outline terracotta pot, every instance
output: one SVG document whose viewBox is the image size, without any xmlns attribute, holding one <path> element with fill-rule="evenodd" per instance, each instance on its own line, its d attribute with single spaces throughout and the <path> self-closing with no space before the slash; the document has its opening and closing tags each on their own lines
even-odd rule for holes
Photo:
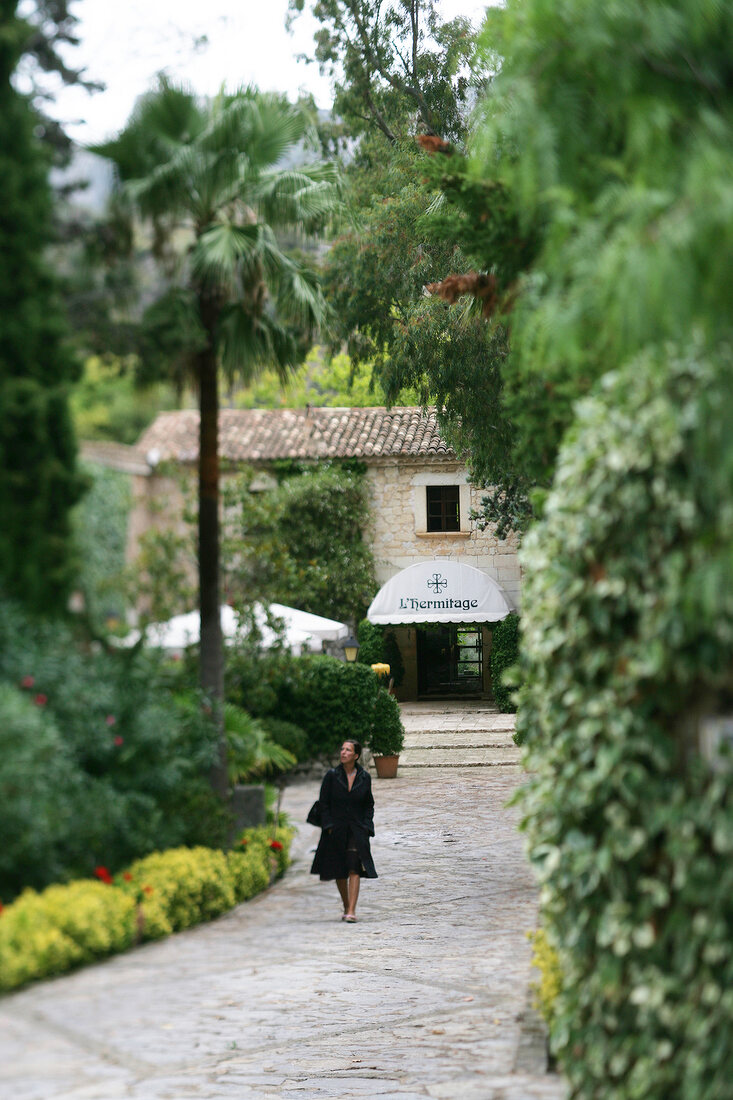
<svg viewBox="0 0 733 1100">
<path fill-rule="evenodd" d="M 399 755 L 386 755 L 382 756 L 373 756 L 378 778 L 395 778 L 397 774 Z"/>
</svg>

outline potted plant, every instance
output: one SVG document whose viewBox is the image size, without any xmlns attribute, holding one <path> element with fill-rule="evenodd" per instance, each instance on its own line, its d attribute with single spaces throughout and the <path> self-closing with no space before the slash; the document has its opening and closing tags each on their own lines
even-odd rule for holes
<svg viewBox="0 0 733 1100">
<path fill-rule="evenodd" d="M 378 778 L 392 778 L 396 776 L 400 752 L 404 745 L 404 730 L 397 701 L 386 689 L 379 687 L 375 703 L 371 735 L 369 741 L 369 747 L 374 758 Z"/>
</svg>

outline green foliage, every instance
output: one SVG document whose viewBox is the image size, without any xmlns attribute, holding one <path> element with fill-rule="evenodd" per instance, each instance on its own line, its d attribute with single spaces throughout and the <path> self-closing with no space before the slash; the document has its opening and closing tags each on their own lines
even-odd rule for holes
<svg viewBox="0 0 733 1100">
<path fill-rule="evenodd" d="M 112 617 L 123 621 L 125 606 L 123 581 L 128 517 L 131 503 L 131 486 L 129 476 L 97 465 L 87 465 L 82 468 L 88 477 L 89 489 L 75 510 L 73 520 L 80 570 L 77 583 L 84 596 L 86 612 L 95 629 L 100 631 Z"/>
<path fill-rule="evenodd" d="M 195 606 L 196 598 L 195 584 L 192 579 L 195 551 L 195 538 L 193 530 L 159 529 L 150 526 L 141 536 L 138 545 L 138 552 L 133 564 L 126 568 L 124 576 L 124 586 L 130 605 L 141 607 L 141 624 L 148 622 L 161 623 Z"/>
<path fill-rule="evenodd" d="M 357 636 L 360 646 L 357 656 L 357 661 L 363 664 L 370 665 L 384 661 L 383 649 L 384 633 L 384 628 L 377 624 L 373 624 L 367 619 L 363 619 L 358 623 Z"/>
<path fill-rule="evenodd" d="M 224 710 L 224 721 L 227 744 L 227 753 L 230 784 L 245 783 L 255 778 L 288 770 L 296 763 L 296 756 L 268 737 L 265 727 L 241 708 L 231 703 L 226 703 Z"/>
<path fill-rule="evenodd" d="M 29 889 L 11 905 L 4 908 L 0 922 L 0 991 L 9 991 L 33 980 L 54 976 L 84 963 L 127 948 L 136 938 L 136 915 L 134 901 L 122 892 L 100 882 L 80 881 L 63 886 L 51 886 L 41 894 Z"/>
<path fill-rule="evenodd" d="M 522 556 L 525 580 L 519 731 L 528 746 L 529 779 L 523 797 L 531 856 L 543 885 L 543 921 L 562 958 L 563 988 L 556 1001 L 552 1042 L 575 1095 L 620 1100 L 632 1096 L 709 1100 L 729 1094 L 733 1062 L 732 1027 L 733 939 L 733 808 L 729 756 L 716 772 L 700 754 L 700 732 L 705 719 L 730 713 L 733 654 L 733 518 L 730 489 L 733 472 L 733 359 L 729 350 L 708 356 L 702 342 L 649 350 L 605 380 L 599 393 L 579 406 L 577 426 L 560 453 L 555 485 L 547 500 L 544 519 L 528 534 Z"/>
<path fill-rule="evenodd" d="M 372 721 L 372 729 L 367 743 L 374 756 L 389 755 L 399 755 L 404 745 L 404 729 L 401 719 L 399 706 L 395 698 L 384 688 L 380 686 L 375 700 Z"/>
<path fill-rule="evenodd" d="M 363 371 L 354 372 L 349 356 L 338 352 L 327 358 L 322 347 L 316 346 L 310 350 L 304 362 L 292 371 L 284 381 L 275 369 L 266 369 L 249 384 L 233 392 L 233 402 L 237 408 L 303 408 L 308 404 L 319 407 L 369 407 L 387 405 L 387 399 L 379 379 L 371 373 L 371 363 L 366 363 Z M 418 404 L 418 394 L 405 387 L 399 395 L 405 404 Z"/>
<path fill-rule="evenodd" d="M 310 9 L 321 26 L 315 35 L 315 59 L 322 70 L 333 77 L 334 91 L 333 111 L 348 134 L 378 132 L 391 143 L 414 132 L 417 127 L 449 137 L 458 137 L 463 133 L 472 86 L 479 82 L 475 65 L 473 83 L 468 74 L 468 62 L 474 51 L 474 39 L 469 21 L 463 17 L 441 22 L 436 0 L 398 0 L 389 4 L 376 4 L 366 0 L 315 0 Z M 305 0 L 289 0 L 289 22 L 306 7 Z"/>
<path fill-rule="evenodd" d="M 293 722 L 283 719 L 278 719 L 270 716 L 260 719 L 260 724 L 266 732 L 268 739 L 289 752 L 299 762 L 308 759 L 308 739 L 304 730 Z"/>
<path fill-rule="evenodd" d="M 44 253 L 51 236 L 48 162 L 33 132 L 38 120 L 25 99 L 15 91 L 11 77 L 28 38 L 28 27 L 15 19 L 16 3 L 3 3 L 0 61 L 0 253 L 0 413 L 0 586 L 34 609 L 63 609 L 75 574 L 69 512 L 84 488 L 76 467 L 76 444 L 68 408 L 69 388 L 78 375 L 78 366 L 68 349 L 55 283 L 46 267 Z"/>
<path fill-rule="evenodd" d="M 109 440 L 129 444 L 135 444 L 139 436 L 161 410 L 172 408 L 178 402 L 171 384 L 157 383 L 142 388 L 136 377 L 136 364 L 133 357 L 91 356 L 84 362 L 84 371 L 71 396 L 71 408 L 76 434 L 83 440 Z"/>
<path fill-rule="evenodd" d="M 504 679 L 505 671 L 515 666 L 519 658 L 520 646 L 519 615 L 512 613 L 492 627 L 492 641 L 490 657 L 491 680 L 494 699 L 500 711 L 505 713 L 515 711 L 514 694 L 514 686 L 506 683 Z"/>
<path fill-rule="evenodd" d="M 395 687 L 399 687 L 403 680 L 405 672 L 404 663 L 394 632 L 385 630 L 383 626 L 370 623 L 367 619 L 363 619 L 358 625 L 357 636 L 360 646 L 357 659 L 360 663 L 371 665 L 377 663 L 387 663 L 390 667 L 390 677 L 394 682 Z"/>
<path fill-rule="evenodd" d="M 222 551 L 228 591 L 236 599 L 278 602 L 338 620 L 360 618 L 376 591 L 372 555 L 363 535 L 370 517 L 364 480 L 359 474 L 334 466 L 323 466 L 286 479 L 274 490 L 255 494 L 249 491 L 250 475 L 244 474 L 227 493 L 228 532 Z"/>
<path fill-rule="evenodd" d="M 216 844 L 224 830 L 221 815 L 213 812 L 206 778 L 215 753 L 215 731 L 203 715 L 197 697 L 173 694 L 168 684 L 166 668 L 148 653 L 89 652 L 66 624 L 30 618 L 12 604 L 0 605 L 0 681 L 20 686 L 31 702 L 22 707 L 12 690 L 2 696 L 7 773 L 16 783 L 38 754 L 38 762 L 53 755 L 54 767 L 48 766 L 49 777 L 59 779 L 58 807 L 42 778 L 29 774 L 18 811 L 40 822 L 26 859 L 8 843 L 14 861 L 4 867 L 2 888 L 5 898 L 27 884 L 42 885 L 70 874 L 88 874 L 97 863 L 114 868 L 156 847 L 203 839 Z M 41 721 L 27 707 L 42 709 L 44 722 L 29 746 L 23 730 Z M 45 823 L 57 830 L 48 836 Z M 196 808 L 189 818 L 189 803 Z"/>
<path fill-rule="evenodd" d="M 373 722 L 373 712 L 378 690 L 377 680 L 372 670 L 358 664 L 350 664 L 332 657 L 317 655 L 305 655 L 293 660 L 291 681 L 283 686 L 278 698 L 275 716 L 295 721 L 307 734 L 312 757 L 321 753 L 332 753 L 345 737 L 353 737 L 368 744 Z"/>
<path fill-rule="evenodd" d="M 630 360 L 642 347 L 665 340 L 681 343 L 699 328 L 713 342 L 731 337 L 731 318 L 727 293 L 733 247 L 731 98 L 728 60 L 720 46 L 733 31 L 733 15 L 728 5 L 699 5 L 685 0 L 654 7 L 653 19 L 645 7 L 573 0 L 557 11 L 537 0 L 489 10 L 484 40 L 504 58 L 486 101 L 471 172 L 500 187 L 515 212 L 522 238 L 537 241 L 517 282 L 511 318 L 511 352 L 503 370 L 505 411 L 513 426 L 512 463 L 527 485 L 549 486 L 559 443 L 572 422 L 574 401 L 592 390 L 604 372 Z M 487 201 L 484 214 L 469 219 L 476 228 L 493 218 L 493 205 Z M 490 271 L 506 252 L 504 243 L 485 256 Z"/>
<path fill-rule="evenodd" d="M 28 889 L 12 904 L 3 908 L 0 923 L 0 991 L 8 991 L 32 981 L 62 973 L 74 967 L 123 950 L 139 940 L 157 939 L 213 918 L 266 888 L 273 879 L 283 874 L 288 865 L 293 830 L 281 826 L 274 831 L 261 828 L 245 830 L 234 851 L 226 853 L 202 847 L 172 849 L 154 853 L 138 861 L 113 879 L 103 865 L 96 869 L 102 881 L 83 880 L 47 888 L 41 895 Z"/>
<path fill-rule="evenodd" d="M 0 897 L 7 899 L 15 895 L 25 885 L 40 886 L 61 876 L 75 823 L 75 810 L 79 807 L 82 782 L 72 756 L 52 718 L 41 704 L 34 704 L 33 695 L 8 684 L 0 683 L 0 823 L 3 842 L 0 852 Z"/>
</svg>

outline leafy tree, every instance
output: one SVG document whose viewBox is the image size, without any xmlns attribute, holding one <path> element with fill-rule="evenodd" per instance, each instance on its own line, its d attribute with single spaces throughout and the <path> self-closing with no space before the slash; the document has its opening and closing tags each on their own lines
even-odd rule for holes
<svg viewBox="0 0 733 1100">
<path fill-rule="evenodd" d="M 542 879 L 545 926 L 563 972 L 552 1038 L 574 1096 L 612 1100 L 635 1096 L 712 1099 L 728 1091 L 732 1065 L 730 984 L 731 894 L 729 848 L 733 829 L 728 752 L 706 748 L 706 734 L 722 733 L 730 710 L 733 651 L 731 488 L 731 275 L 733 271 L 733 89 L 727 46 L 733 31 L 731 6 L 675 1 L 645 6 L 578 1 L 551 8 L 541 0 L 511 0 L 487 25 L 505 60 L 485 108 L 474 167 L 508 196 L 522 233 L 534 235 L 537 247 L 511 287 L 510 350 L 504 369 L 504 402 L 515 433 L 512 450 L 528 484 L 552 485 L 522 555 L 527 584 L 518 733 L 529 747 L 530 775 L 524 797 L 530 853 Z"/>
<path fill-rule="evenodd" d="M 100 82 L 87 78 L 85 70 L 76 68 L 68 63 L 68 48 L 78 45 L 79 40 L 76 32 L 78 17 L 70 11 L 76 0 L 32 0 L 31 4 L 24 5 L 24 29 L 17 73 L 24 90 L 28 93 L 39 116 L 35 130 L 36 136 L 53 149 L 57 162 L 67 162 L 71 151 L 71 142 L 58 121 L 50 117 L 43 106 L 53 99 L 53 86 L 59 82 L 67 86 L 78 85 L 90 92 L 101 90 L 104 86 Z M 18 5 L 9 3 L 8 10 L 14 12 Z"/>
<path fill-rule="evenodd" d="M 56 295 L 56 287 L 43 259 L 50 234 L 50 194 L 46 177 L 49 164 L 33 132 L 37 120 L 27 101 L 17 93 L 10 81 L 28 33 L 27 25 L 15 17 L 15 0 L 0 0 L 0 251 L 4 260 L 0 269 L 0 472 L 0 583 L 32 607 L 48 611 L 64 609 L 73 575 L 70 510 L 82 491 L 82 481 L 76 469 L 76 446 L 68 408 L 69 388 L 78 375 L 78 366 L 66 345 L 66 333 Z"/>
<path fill-rule="evenodd" d="M 439 20 L 437 0 L 393 0 L 389 4 L 369 0 L 318 0 L 311 6 L 314 17 L 322 24 L 315 36 L 315 58 L 322 71 L 334 76 L 334 114 L 344 120 L 349 134 L 378 131 L 392 144 L 421 128 L 422 132 L 457 139 L 463 132 L 472 89 L 467 66 L 474 51 L 474 38 L 470 22 L 462 17 L 446 22 Z M 289 0 L 289 22 L 305 8 L 305 0 Z"/>
<path fill-rule="evenodd" d="M 235 600 L 279 602 L 339 620 L 358 620 L 376 592 L 373 558 L 363 535 L 370 518 L 364 478 L 358 473 L 330 465 L 285 478 L 279 487 L 268 492 L 249 493 L 249 476 L 243 476 L 227 499 L 231 525 L 225 545 L 228 590 Z"/>
<path fill-rule="evenodd" d="M 189 360 L 198 386 L 200 406 L 198 543 L 201 626 L 200 674 L 202 687 L 219 711 L 223 692 L 223 663 L 220 619 L 218 393 L 219 370 L 251 377 L 264 365 L 274 365 L 284 373 L 301 359 L 302 336 L 311 334 L 324 315 L 324 303 L 314 273 L 282 252 L 274 229 L 284 226 L 317 230 L 339 202 L 335 170 L 322 164 L 296 169 L 282 168 L 283 158 L 308 136 L 308 118 L 278 97 L 261 95 L 250 88 L 203 104 L 191 93 L 161 80 L 159 88 L 142 98 L 118 139 L 96 149 L 115 161 L 128 198 L 152 226 L 162 259 L 170 261 L 177 309 L 183 302 L 189 322 Z M 224 739 L 213 781 L 222 796 L 228 790 Z"/>
</svg>

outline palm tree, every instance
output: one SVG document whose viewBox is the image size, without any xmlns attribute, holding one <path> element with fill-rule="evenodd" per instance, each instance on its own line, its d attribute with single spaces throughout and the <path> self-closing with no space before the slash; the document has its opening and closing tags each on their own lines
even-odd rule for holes
<svg viewBox="0 0 733 1100">
<path fill-rule="evenodd" d="M 198 387 L 200 410 L 198 547 L 201 630 L 200 683 L 215 712 L 221 733 L 219 758 L 211 776 L 214 789 L 224 798 L 228 792 L 225 739 L 222 731 L 223 657 L 220 617 L 218 389 L 219 371 L 251 378 L 262 366 L 276 366 L 283 375 L 302 360 L 304 336 L 311 337 L 327 311 L 315 274 L 282 251 L 274 231 L 288 227 L 311 233 L 320 230 L 341 201 L 336 168 L 322 163 L 304 167 L 282 167 L 309 137 L 309 119 L 279 96 L 261 94 L 250 88 L 206 102 L 161 78 L 158 88 L 140 100 L 125 128 L 116 139 L 93 150 L 115 161 L 123 192 L 136 214 L 152 224 L 154 249 L 171 281 L 156 310 L 179 318 L 184 348 Z"/>
</svg>

